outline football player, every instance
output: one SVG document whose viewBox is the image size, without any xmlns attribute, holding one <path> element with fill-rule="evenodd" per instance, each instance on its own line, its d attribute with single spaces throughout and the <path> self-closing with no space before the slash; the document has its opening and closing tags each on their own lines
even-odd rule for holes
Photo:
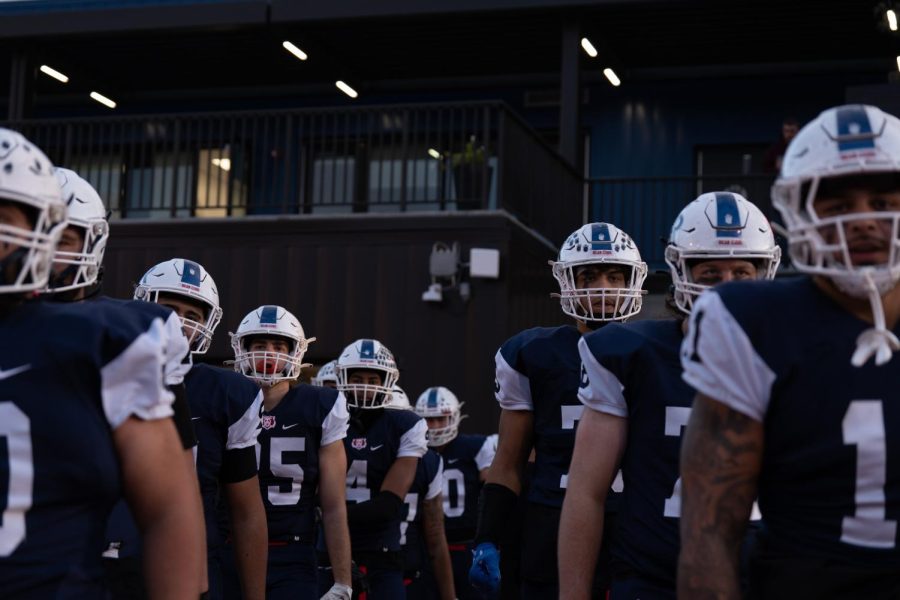
<svg viewBox="0 0 900 600">
<path fill-rule="evenodd" d="M 177 315 L 169 309 L 153 303 L 115 299 L 100 295 L 104 254 L 109 235 L 106 209 L 100 196 L 90 184 L 73 171 L 58 166 L 55 171 L 68 212 L 67 223 L 55 251 L 50 280 L 45 290 L 46 298 L 58 302 L 92 301 L 95 308 L 101 308 L 107 303 L 126 305 L 164 320 L 171 343 L 167 349 L 165 370 L 166 382 L 175 399 L 172 405 L 175 423 L 183 444 L 186 465 L 191 476 L 196 479 L 192 450 L 196 442 L 184 391 L 183 378 L 189 367 L 189 348 Z M 145 586 L 141 569 L 140 542 L 137 527 L 123 498 L 113 509 L 107 528 L 107 547 L 103 554 L 108 586 L 115 598 L 144 597 Z M 201 519 L 198 524 L 199 551 L 204 557 L 198 567 L 206 580 L 205 542 L 205 528 Z M 201 507 L 199 493 L 196 497 L 197 506 Z"/>
<path fill-rule="evenodd" d="M 786 223 L 792 265 L 805 276 L 757 285 L 728 284 L 702 296 L 695 306 L 681 353 L 685 381 L 698 391 L 682 446 L 682 547 L 679 559 L 679 597 L 737 598 L 737 548 L 753 499 L 758 496 L 764 519 L 756 561 L 751 562 L 751 595 L 755 598 L 900 598 L 900 552 L 896 531 L 900 514 L 900 406 L 894 399 L 900 375 L 899 339 L 900 300 L 900 120 L 872 106 L 850 105 L 827 109 L 799 132 L 788 148 L 771 199 Z"/>
<path fill-rule="evenodd" d="M 333 360 L 323 365 L 311 380 L 312 385 L 322 387 L 327 387 L 336 389 L 337 385 L 337 378 L 335 372 L 335 367 L 336 361 Z"/>
<path fill-rule="evenodd" d="M 163 320 L 132 310 L 110 308 L 102 311 L 80 304 L 56 304 L 32 300 L 47 285 L 56 244 L 66 226 L 66 208 L 52 164 L 40 150 L 20 134 L 0 128 L 0 339 L 7 340 L 0 352 L 0 426 L 4 440 L 0 474 L 4 495 L 0 536 L 0 587 L 5 598 L 105 597 L 101 556 L 107 514 L 124 491 L 143 534 L 144 567 L 149 598 L 196 598 L 201 588 L 197 520 L 200 516 L 194 483 L 187 470 L 170 468 L 181 461 L 178 437 L 172 422 L 171 396 L 163 380 L 164 354 L 169 342 Z"/>
<path fill-rule="evenodd" d="M 403 569 L 400 551 L 400 528 L 404 500 L 414 480 L 418 460 L 426 453 L 425 423 L 411 411 L 385 410 L 399 375 L 392 353 L 376 339 L 360 339 L 345 347 L 337 361 L 338 390 L 345 394 L 350 414 L 350 423 L 345 443 L 349 466 L 346 481 L 346 492 L 353 559 L 368 579 L 368 600 L 391 600 L 404 597 Z"/>
<path fill-rule="evenodd" d="M 423 600 L 434 596 L 431 588 L 435 587 L 441 600 L 452 600 L 457 597 L 454 584 L 451 562 L 444 525 L 442 490 L 443 486 L 443 462 L 439 454 L 430 449 L 418 462 L 415 478 L 404 500 L 406 506 L 401 527 L 401 543 L 405 575 L 404 579 L 407 600 Z M 386 408 L 413 411 L 406 392 L 395 384 L 391 399 Z M 429 569 L 429 556 L 431 564 Z"/>
<path fill-rule="evenodd" d="M 709 287 L 732 280 L 772 279 L 781 255 L 767 220 L 758 208 L 738 194 L 723 192 L 704 193 L 684 208 L 675 220 L 665 253 L 674 288 L 674 301 L 681 316 L 677 319 L 645 320 L 622 325 L 613 324 L 583 337 L 578 345 L 584 367 L 579 397 L 586 407 L 579 424 L 559 533 L 560 598 L 590 598 L 595 561 L 601 544 L 606 494 L 620 467 L 625 486 L 616 517 L 617 531 L 611 542 L 612 600 L 675 599 L 676 566 L 679 546 L 680 484 L 678 473 L 681 432 L 691 411 L 694 391 L 681 380 L 680 348 L 688 315 L 696 298 Z"/>
<path fill-rule="evenodd" d="M 333 390 L 297 383 L 308 346 L 316 338 L 307 338 L 298 319 L 283 307 L 265 304 L 250 312 L 242 321 L 232 339 L 235 370 L 258 383 L 264 396 L 261 431 L 257 440 L 259 483 L 267 515 L 269 548 L 266 596 L 268 600 L 318 598 L 316 551 L 316 502 L 320 505 L 334 583 L 324 597 L 328 600 L 349 600 L 351 596 L 350 547 L 345 498 L 346 457 L 342 441 L 346 436 L 349 417 L 343 395 Z"/>
<path fill-rule="evenodd" d="M 473 434 L 459 434 L 458 429 L 463 416 L 461 412 L 462 404 L 448 388 L 440 386 L 426 389 L 418 398 L 415 407 L 415 412 L 426 421 L 428 428 L 426 435 L 429 447 L 439 453 L 444 460 L 443 479 L 443 505 L 446 535 L 448 541 L 455 585 L 459 598 L 479 600 L 477 594 L 468 582 L 468 573 L 471 566 L 473 542 L 477 523 L 477 501 L 483 483 L 496 451 L 496 440 L 489 436 Z"/>
<path fill-rule="evenodd" d="M 192 420 L 198 441 L 196 463 L 205 518 L 207 538 L 207 559 L 210 597 L 214 600 L 223 597 L 220 554 L 223 541 L 216 525 L 216 510 L 220 495 L 224 496 L 229 508 L 234 549 L 244 600 L 263 599 L 265 592 L 267 541 L 265 512 L 259 490 L 255 450 L 263 399 L 262 392 L 248 379 L 232 371 L 195 362 L 184 379 Z M 149 268 L 135 288 L 134 299 L 158 303 L 171 309 L 179 316 L 193 356 L 204 354 L 210 346 L 214 332 L 222 316 L 217 288 L 211 275 L 198 263 L 179 258 L 165 261 Z"/>
<path fill-rule="evenodd" d="M 470 580 L 483 593 L 496 595 L 500 583 L 498 543 L 503 534 L 508 516 L 513 514 L 527 461 L 533 446 L 535 452 L 535 465 L 527 500 L 526 521 L 529 525 L 523 532 L 521 569 L 523 598 L 549 598 L 558 595 L 556 560 L 559 516 L 566 489 L 576 424 L 584 408 L 577 396 L 580 379 L 579 341 L 582 335 L 608 322 L 626 320 L 640 311 L 647 267 L 632 239 L 617 227 L 606 223 L 590 223 L 579 228 L 566 239 L 551 269 L 560 286 L 560 301 L 563 312 L 575 320 L 575 324 L 551 328 L 534 328 L 519 333 L 505 343 L 496 354 L 496 397 L 501 407 L 499 446 L 482 491 L 478 528 Z"/>
</svg>

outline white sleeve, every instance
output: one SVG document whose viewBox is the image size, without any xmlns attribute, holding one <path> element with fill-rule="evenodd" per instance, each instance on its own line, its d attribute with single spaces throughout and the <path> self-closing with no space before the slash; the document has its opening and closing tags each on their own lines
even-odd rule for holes
<svg viewBox="0 0 900 600">
<path fill-rule="evenodd" d="M 489 467 L 493 461 L 496 451 L 496 440 L 491 436 L 487 436 L 475 458 L 476 465 L 479 471 Z"/>
<path fill-rule="evenodd" d="M 251 405 L 246 410 L 239 419 L 229 426 L 228 431 L 226 445 L 226 449 L 231 450 L 244 448 L 255 445 L 260 429 L 260 422 L 263 398 L 263 394 L 260 390 Z"/>
<path fill-rule="evenodd" d="M 397 458 L 410 457 L 421 458 L 427 450 L 426 434 L 427 426 L 424 419 L 419 419 L 411 428 L 402 435 L 398 452 Z"/>
<path fill-rule="evenodd" d="M 711 291 L 701 295 L 694 305 L 690 319 L 688 332 L 682 344 L 681 353 L 684 380 L 697 391 L 755 420 L 762 422 L 767 410 L 775 374 L 756 352 L 748 336 L 727 308 L 717 293 Z"/>
<path fill-rule="evenodd" d="M 163 371 L 165 356 L 166 333 L 163 321 L 157 318 L 153 320 L 149 328 L 135 339 L 125 350 L 101 369 L 101 399 L 106 418 L 111 428 L 116 429 L 132 415 L 145 420 L 153 420 L 173 416 L 171 405 L 175 397 L 165 386 Z"/>
<path fill-rule="evenodd" d="M 164 370 L 166 385 L 180 385 L 183 381 L 184 377 L 191 368 L 189 343 L 183 333 L 182 324 L 176 313 L 172 312 L 166 322 L 166 329 L 168 337 L 168 342 L 166 348 L 166 361 Z"/>
<path fill-rule="evenodd" d="M 578 398 L 587 407 L 600 412 L 620 417 L 627 418 L 628 414 L 628 408 L 623 394 L 624 386 L 614 374 L 599 363 L 589 348 L 583 336 L 578 343 L 578 349 L 582 362 L 581 385 L 578 391 Z"/>
<path fill-rule="evenodd" d="M 322 437 L 320 445 L 325 446 L 337 441 L 345 438 L 347 433 L 349 422 L 349 415 L 346 404 L 346 399 L 342 392 L 339 392 L 336 400 L 331 410 L 322 423 Z"/>
<path fill-rule="evenodd" d="M 427 500 L 433 499 L 442 493 L 443 485 L 443 459 L 439 456 L 438 468 L 435 475 L 429 483 L 425 498 Z"/>
<path fill-rule="evenodd" d="M 495 396 L 501 407 L 507 410 L 520 410 L 533 411 L 533 405 L 528 378 L 511 367 L 499 350 L 495 355 L 496 373 L 496 385 Z"/>
</svg>

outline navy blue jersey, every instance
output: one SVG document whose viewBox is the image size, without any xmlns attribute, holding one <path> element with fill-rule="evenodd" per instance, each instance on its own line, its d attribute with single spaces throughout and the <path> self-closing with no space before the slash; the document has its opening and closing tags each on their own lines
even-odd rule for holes
<svg viewBox="0 0 900 600">
<path fill-rule="evenodd" d="M 239 373 L 203 364 L 195 364 L 184 379 L 198 443 L 196 450 L 196 463 L 207 528 L 207 539 L 209 547 L 216 547 L 222 542 L 216 522 L 216 506 L 219 500 L 221 484 L 246 480 L 258 473 L 254 460 L 247 462 L 245 453 L 254 451 L 260 427 L 260 416 L 262 409 L 263 394 L 254 383 Z"/>
<path fill-rule="evenodd" d="M 117 454 L 111 433 L 129 418 L 153 419 L 170 418 L 172 397 L 162 377 L 165 347 L 168 343 L 164 322 L 137 311 L 111 309 L 99 311 L 90 305 L 27 302 L 0 320 L 0 338 L 9 342 L 0 346 L 0 494 L 3 512 L 0 530 L 0 588 L 4 597 L 103 597 L 101 555 L 108 512 L 122 493 Z"/>
<path fill-rule="evenodd" d="M 567 485 L 567 475 L 574 447 L 576 425 L 584 408 L 577 396 L 580 382 L 581 360 L 578 353 L 578 342 L 582 335 L 575 327 L 566 325 L 554 328 L 534 328 L 521 332 L 505 342 L 496 355 L 496 380 L 495 395 L 503 410 L 525 410 L 534 412 L 534 439 L 535 459 L 534 476 L 527 496 L 527 500 L 561 509 Z M 615 498 L 609 497 L 608 508 L 615 504 Z"/>
<path fill-rule="evenodd" d="M 680 348 L 682 340 L 682 320 L 642 320 L 627 325 L 610 324 L 585 336 L 578 344 L 585 371 L 579 397 L 586 406 L 597 411 L 628 419 L 627 447 L 620 466 L 625 485 L 617 516 L 617 535 L 613 537 L 612 555 L 616 564 L 632 574 L 669 583 L 674 589 L 679 542 L 680 492 L 679 457 L 683 428 L 687 423 L 695 391 L 681 379 Z M 603 452 L 602 440 L 598 440 L 596 452 Z"/>
<path fill-rule="evenodd" d="M 481 485 L 480 472 L 492 463 L 495 452 L 495 441 L 487 436 L 474 434 L 460 434 L 440 450 L 444 461 L 443 480 L 443 507 L 445 519 L 445 527 L 448 543 L 454 544 L 465 543 L 474 540 L 477 521 L 478 501 Z"/>
<path fill-rule="evenodd" d="M 259 468 L 259 482 L 267 517 L 269 538 L 275 540 L 301 539 L 310 544 L 315 534 L 315 510 L 319 476 L 319 448 L 344 439 L 349 419 L 344 396 L 333 389 L 301 384 L 290 389 L 277 406 L 270 412 L 262 412 L 262 427 L 257 440 L 257 456 Z"/>
<path fill-rule="evenodd" d="M 166 349 L 164 373 L 167 385 L 178 386 L 182 384 L 184 376 L 190 367 L 190 355 L 188 342 L 182 332 L 182 324 L 176 313 L 169 308 L 153 302 L 120 299 L 103 296 L 97 296 L 89 301 L 95 307 L 100 308 L 111 305 L 140 311 L 163 320 L 166 326 L 168 338 L 170 342 Z M 107 558 L 120 558 L 139 556 L 141 542 L 136 525 L 124 499 L 116 504 L 110 515 L 106 535 L 107 543 L 103 555 Z M 192 438 L 182 440 L 186 448 L 194 445 Z M 176 407 L 178 402 L 186 402 L 186 398 L 176 396 Z"/>
<path fill-rule="evenodd" d="M 900 355 L 895 354 L 888 364 L 876 367 L 873 360 L 858 368 L 850 365 L 858 336 L 872 326 L 851 315 L 819 290 L 809 276 L 785 280 L 727 284 L 703 295 L 695 306 L 689 332 L 681 349 L 685 380 L 698 391 L 765 425 L 765 442 L 758 494 L 765 525 L 764 550 L 768 555 L 830 560 L 835 565 L 900 568 L 900 552 L 897 545 L 897 525 L 900 518 L 900 405 L 895 398 L 900 380 Z"/>
<path fill-rule="evenodd" d="M 427 449 L 425 434 L 427 427 L 424 420 L 411 411 L 391 409 L 379 409 L 382 414 L 365 430 L 358 419 L 351 418 L 347 435 L 344 440 L 348 461 L 347 485 L 346 494 L 348 502 L 356 503 L 369 500 L 378 493 L 390 468 L 397 458 L 410 457 L 419 458 L 424 455 Z M 400 551 L 400 517 L 379 527 L 356 528 L 351 525 L 350 534 L 353 552 L 381 551 Z"/>
<path fill-rule="evenodd" d="M 409 571 L 421 570 L 426 566 L 427 552 L 421 532 L 422 510 L 425 500 L 432 500 L 441 494 L 443 482 L 442 474 L 443 470 L 441 456 L 433 450 L 429 449 L 418 461 L 415 478 L 404 500 L 405 504 L 403 518 L 400 527 L 400 544 L 402 548 L 404 568 Z"/>
</svg>

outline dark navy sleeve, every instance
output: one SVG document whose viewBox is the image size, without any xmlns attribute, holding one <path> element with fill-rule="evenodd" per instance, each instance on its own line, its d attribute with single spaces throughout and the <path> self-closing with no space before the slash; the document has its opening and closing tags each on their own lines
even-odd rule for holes
<svg viewBox="0 0 900 600">
<path fill-rule="evenodd" d="M 400 441 L 397 454 L 397 458 L 410 457 L 420 458 L 425 454 L 428 449 L 426 438 L 427 425 L 424 419 L 412 412 L 408 411 L 396 411 L 402 417 L 398 419 L 400 431 Z"/>
<path fill-rule="evenodd" d="M 756 351 L 747 330 L 753 331 L 752 323 L 739 322 L 725 304 L 720 294 L 713 290 L 703 294 L 695 304 L 691 315 L 688 333 L 683 342 L 681 353 L 684 380 L 697 391 L 761 423 L 767 412 L 772 386 L 777 376 Z"/>
<path fill-rule="evenodd" d="M 174 397 L 166 387 L 163 375 L 165 360 L 165 350 L 169 342 L 165 324 L 161 319 L 141 320 L 121 311 L 103 310 L 107 327 L 103 341 L 101 377 L 101 394 L 103 409 L 110 427 L 115 429 L 132 416 L 147 420 L 171 417 L 173 413 L 171 406 Z"/>
<path fill-rule="evenodd" d="M 439 454 L 430 449 L 421 459 L 425 464 L 425 471 L 427 482 L 427 490 L 425 494 L 425 499 L 430 500 L 435 498 L 442 493 L 443 483 L 443 460 Z"/>
<path fill-rule="evenodd" d="M 340 392 L 327 388 L 320 388 L 321 413 L 325 415 L 321 422 L 322 435 L 320 445 L 323 447 L 340 440 L 346 438 L 349 422 L 349 414 L 347 408 L 345 396 Z"/>
<path fill-rule="evenodd" d="M 501 407 L 506 410 L 520 410 L 533 411 L 533 403 L 528 375 L 521 363 L 520 356 L 522 349 L 533 337 L 535 330 L 529 330 L 520 333 L 506 341 L 495 355 L 496 375 L 495 386 L 495 396 Z"/>
<path fill-rule="evenodd" d="M 257 466 L 255 452 L 256 442 L 261 426 L 260 422 L 262 409 L 263 396 L 261 391 L 245 377 L 236 373 L 228 373 L 233 376 L 228 383 L 226 396 L 228 424 L 226 443 L 221 475 L 222 479 L 227 482 L 236 482 L 243 481 L 257 474 Z"/>
<path fill-rule="evenodd" d="M 610 324 L 599 330 L 588 334 L 578 341 L 579 354 L 582 361 L 581 381 L 578 396 L 580 401 L 586 406 L 596 411 L 620 417 L 628 417 L 629 411 L 624 393 L 628 372 L 628 365 L 632 356 L 640 347 L 638 336 L 631 336 L 627 325 Z"/>
</svg>

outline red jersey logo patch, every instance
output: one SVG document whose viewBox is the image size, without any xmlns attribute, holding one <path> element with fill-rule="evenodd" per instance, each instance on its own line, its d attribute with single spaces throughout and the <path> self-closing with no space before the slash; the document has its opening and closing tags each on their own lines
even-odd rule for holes
<svg viewBox="0 0 900 600">
<path fill-rule="evenodd" d="M 360 450 L 366 448 L 367 444 L 366 438 L 353 438 L 351 441 L 351 445 L 353 449 Z"/>
<path fill-rule="evenodd" d="M 275 416 L 267 415 L 263 415 L 261 421 L 263 429 L 272 429 L 276 424 L 276 420 Z"/>
</svg>

